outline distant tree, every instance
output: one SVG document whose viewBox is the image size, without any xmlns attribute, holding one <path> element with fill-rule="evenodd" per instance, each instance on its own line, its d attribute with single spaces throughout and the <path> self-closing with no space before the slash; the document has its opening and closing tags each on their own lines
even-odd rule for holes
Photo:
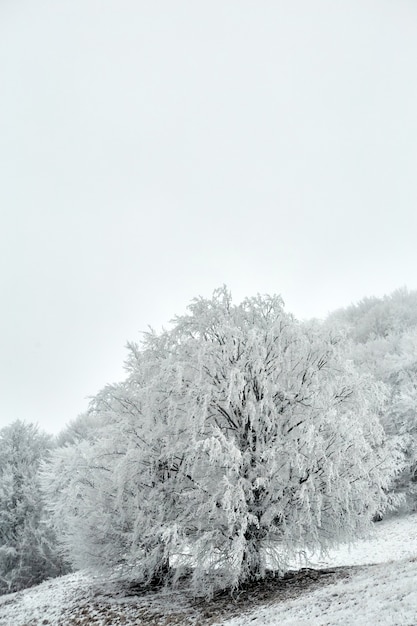
<svg viewBox="0 0 417 626">
<path fill-rule="evenodd" d="M 417 506 L 417 292 L 401 289 L 381 298 L 366 298 L 357 304 L 330 314 L 326 324 L 333 328 L 344 328 L 352 342 L 349 355 L 361 371 L 372 375 L 379 381 L 386 385 L 388 391 L 387 400 L 381 413 L 381 421 L 388 437 L 402 448 L 404 455 L 404 465 L 393 485 L 395 492 L 406 495 L 406 507 L 414 510 Z"/>
<path fill-rule="evenodd" d="M 70 459 L 67 451 L 57 451 L 50 467 L 49 492 L 56 518 L 71 518 L 71 530 L 66 535 L 66 545 L 75 565 L 99 567 L 146 582 L 180 576 L 191 564 L 193 591 L 208 594 L 219 588 L 234 588 L 246 580 L 261 579 L 269 566 L 284 572 L 291 558 L 309 548 L 325 550 L 366 531 L 375 512 L 386 506 L 385 491 L 395 471 L 396 455 L 387 445 L 377 415 L 384 400 L 384 389 L 368 376 L 360 376 L 345 358 L 343 342 L 316 324 L 301 324 L 285 312 L 280 297 L 255 297 L 235 306 L 228 291 L 223 287 L 209 300 L 199 298 L 192 303 L 189 314 L 175 319 L 172 330 L 146 336 L 143 346 L 129 345 L 128 378 L 119 385 L 109 386 L 97 396 L 90 409 L 109 424 L 96 442 L 79 444 Z"/>
<path fill-rule="evenodd" d="M 51 445 L 51 437 L 38 431 L 37 426 L 18 421 L 0 430 L 0 593 L 12 592 L 38 583 L 46 578 L 56 576 L 64 571 L 64 565 L 59 554 L 56 540 L 52 525 L 45 512 L 39 484 L 39 465 L 49 456 Z"/>
<path fill-rule="evenodd" d="M 417 291 L 409 291 L 405 288 L 401 288 L 388 295 L 379 298 L 374 296 L 365 298 L 360 301 L 345 308 L 341 308 L 330 314 L 327 320 L 327 325 L 347 327 L 349 335 L 355 343 L 366 343 L 370 341 L 384 339 L 394 335 L 398 335 L 417 326 Z"/>
<path fill-rule="evenodd" d="M 57 446 L 71 445 L 82 440 L 93 440 L 97 438 L 99 434 L 101 424 L 96 415 L 95 415 L 90 412 L 86 412 L 77 416 L 75 419 L 71 420 L 57 436 L 55 441 Z"/>
</svg>

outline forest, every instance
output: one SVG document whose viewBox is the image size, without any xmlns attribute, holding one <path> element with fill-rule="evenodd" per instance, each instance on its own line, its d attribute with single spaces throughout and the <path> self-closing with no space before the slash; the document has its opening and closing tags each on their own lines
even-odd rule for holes
<svg viewBox="0 0 417 626">
<path fill-rule="evenodd" d="M 199 297 L 162 332 L 147 332 L 140 343 L 128 343 L 123 382 L 106 385 L 92 400 L 86 413 L 76 417 L 54 438 L 30 422 L 18 421 L 0 430 L 0 595 L 17 591 L 71 571 L 86 570 L 149 587 L 185 582 L 195 597 L 210 597 L 221 589 L 232 592 L 249 581 L 260 581 L 272 573 L 282 577 L 297 557 L 309 550 L 324 553 L 340 544 L 353 542 L 386 515 L 401 515 L 417 509 L 417 292 L 403 288 L 383 297 L 370 297 L 330 314 L 325 320 L 299 320 L 286 310 L 281 297 L 257 295 L 235 305 L 228 289 L 222 286 L 208 299 Z"/>
</svg>

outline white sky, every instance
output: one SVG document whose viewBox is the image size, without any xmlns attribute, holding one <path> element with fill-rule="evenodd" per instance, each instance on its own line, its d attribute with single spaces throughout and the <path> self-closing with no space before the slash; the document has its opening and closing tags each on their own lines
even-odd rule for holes
<svg viewBox="0 0 417 626">
<path fill-rule="evenodd" d="M 123 376 L 124 344 L 150 325 L 158 328 L 184 309 L 194 295 L 211 295 L 213 289 L 226 282 L 237 299 L 258 293 L 281 293 L 289 310 L 301 317 L 319 316 L 367 295 L 381 295 L 404 285 L 417 289 L 417 3 L 413 0 L 209 0 L 0 0 L 0 427 L 18 418 L 36 422 L 53 433 L 87 407 L 86 397 Z"/>
</svg>

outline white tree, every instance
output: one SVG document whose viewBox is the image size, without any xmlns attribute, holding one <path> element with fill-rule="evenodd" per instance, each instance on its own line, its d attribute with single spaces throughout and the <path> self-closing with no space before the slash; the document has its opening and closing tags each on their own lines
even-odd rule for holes
<svg viewBox="0 0 417 626">
<path fill-rule="evenodd" d="M 357 303 L 331 313 L 326 323 L 333 325 L 341 325 L 348 328 L 349 334 L 355 343 L 363 344 L 369 341 L 387 338 L 391 335 L 397 335 L 417 326 L 417 291 L 409 291 L 404 287 L 380 298 L 376 297 L 367 297 Z"/>
<path fill-rule="evenodd" d="M 55 442 L 58 447 L 62 447 L 66 445 L 71 445 L 83 440 L 92 440 L 96 439 L 100 432 L 101 422 L 98 417 L 90 412 L 86 412 L 79 415 L 73 420 L 66 424 L 65 428 L 55 437 Z"/>
<path fill-rule="evenodd" d="M 369 298 L 331 315 L 327 321 L 328 326 L 344 327 L 352 341 L 350 356 L 361 371 L 370 374 L 387 386 L 388 393 L 387 400 L 381 414 L 381 421 L 388 437 L 402 448 L 404 455 L 403 468 L 393 485 L 395 493 L 400 493 L 406 496 L 405 506 L 412 509 L 416 508 L 417 484 L 417 312 L 417 292 L 409 292 L 403 288 L 384 298 Z M 399 503 L 404 506 L 400 498 Z"/>
<path fill-rule="evenodd" d="M 71 493 L 83 487 L 77 512 L 78 530 L 71 539 L 73 550 L 82 533 L 84 564 L 119 566 L 118 572 L 146 581 L 170 575 L 181 576 L 184 566 L 192 565 L 192 584 L 196 593 L 210 593 L 217 588 L 234 588 L 242 582 L 263 577 L 270 565 L 283 572 L 293 556 L 309 548 L 325 550 L 366 530 L 374 513 L 385 505 L 385 491 L 395 471 L 395 453 L 386 446 L 377 414 L 384 399 L 384 389 L 369 377 L 359 375 L 346 359 L 340 340 L 325 333 L 320 325 L 299 323 L 284 311 L 280 297 L 257 296 L 234 306 L 226 288 L 217 290 L 211 300 L 196 299 L 189 308 L 190 313 L 175 320 L 172 330 L 147 336 L 142 348 L 131 344 L 127 379 L 123 384 L 106 388 L 96 399 L 91 409 L 104 417 L 109 426 L 101 439 L 89 447 L 81 475 L 69 481 L 62 499 L 70 503 Z M 89 529 L 93 509 L 95 536 Z"/>
<path fill-rule="evenodd" d="M 49 577 L 55 576 L 63 572 L 65 567 L 60 556 L 52 525 L 45 512 L 39 484 L 39 470 L 41 462 L 48 457 L 51 445 L 51 437 L 40 432 L 34 425 L 17 421 L 0 431 L 0 593 L 6 593 L 36 584 Z"/>
<path fill-rule="evenodd" d="M 163 412 L 158 413 L 158 394 L 157 371 L 163 359 L 163 353 L 153 349 L 140 352 L 131 344 L 127 367 L 129 375 L 126 381 L 117 385 L 109 385 L 91 402 L 90 415 L 93 422 L 102 426 L 95 429 L 95 436 L 76 440 L 56 450 L 51 461 L 44 469 L 42 481 L 43 490 L 67 556 L 75 568 L 91 567 L 95 569 L 116 568 L 119 574 L 147 582 L 161 580 L 168 567 L 162 536 L 162 525 L 155 520 L 166 514 L 166 502 L 158 496 L 158 482 L 162 477 L 162 441 L 165 434 Z"/>
</svg>

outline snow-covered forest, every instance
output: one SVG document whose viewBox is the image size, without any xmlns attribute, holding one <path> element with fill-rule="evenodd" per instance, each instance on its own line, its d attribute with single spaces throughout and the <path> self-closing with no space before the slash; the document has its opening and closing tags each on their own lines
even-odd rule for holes
<svg viewBox="0 0 417 626">
<path fill-rule="evenodd" d="M 402 289 L 382 298 L 372 297 L 333 313 L 325 320 L 299 321 L 288 312 L 279 296 L 256 296 L 235 305 L 226 287 L 216 290 L 211 299 L 197 298 L 190 304 L 187 314 L 174 319 L 167 330 L 146 333 L 141 344 L 128 344 L 125 380 L 106 386 L 91 402 L 88 412 L 77 417 L 55 438 L 39 431 L 36 426 L 20 421 L 0 430 L 0 594 L 14 592 L 70 571 L 84 570 L 144 586 L 186 584 L 192 596 L 209 598 L 219 591 L 234 592 L 243 585 L 286 572 L 307 553 L 324 555 L 341 544 L 352 542 L 367 533 L 374 522 L 389 514 L 399 515 L 417 510 L 417 293 Z"/>
</svg>

